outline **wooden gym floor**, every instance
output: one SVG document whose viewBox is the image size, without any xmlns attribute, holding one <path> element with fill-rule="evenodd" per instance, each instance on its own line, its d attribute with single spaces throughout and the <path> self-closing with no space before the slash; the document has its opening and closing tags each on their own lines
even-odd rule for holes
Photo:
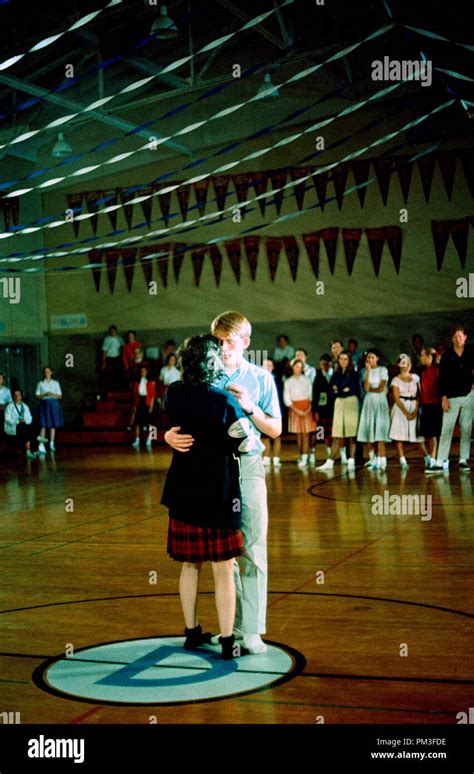
<svg viewBox="0 0 474 774">
<path fill-rule="evenodd" d="M 473 542 L 471 473 L 460 473 L 454 463 L 449 477 L 425 477 L 418 452 L 409 452 L 410 469 L 404 474 L 392 457 L 385 474 L 359 467 L 351 474 L 337 464 L 332 474 L 297 469 L 295 446 L 284 444 L 282 470 L 267 472 L 270 511 L 268 640 L 296 652 L 295 670 L 287 680 L 257 691 L 216 700 L 162 705 L 109 704 L 50 693 L 31 676 L 48 659 L 63 654 L 68 643 L 76 650 L 104 643 L 181 634 L 183 629 L 178 593 L 179 566 L 166 556 L 167 516 L 159 498 L 170 455 L 161 447 L 137 452 L 129 447 L 64 449 L 60 445 L 56 456 L 22 465 L 10 460 L 0 472 L 0 712 L 21 712 L 21 723 L 148 723 L 153 715 L 157 723 L 441 723 L 457 723 L 456 715 L 472 706 L 473 601 L 472 588 Z M 411 515 L 372 515 L 372 497 L 387 490 L 392 494 L 423 494 L 432 496 L 432 519 Z M 210 567 L 204 566 L 199 616 L 205 628 L 218 632 Z"/>
</svg>

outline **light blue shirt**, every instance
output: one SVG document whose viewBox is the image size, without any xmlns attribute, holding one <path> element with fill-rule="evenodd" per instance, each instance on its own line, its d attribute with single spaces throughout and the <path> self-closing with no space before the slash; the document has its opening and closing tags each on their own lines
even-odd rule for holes
<svg viewBox="0 0 474 774">
<path fill-rule="evenodd" d="M 281 418 L 281 410 L 277 391 L 274 379 L 270 372 L 245 360 L 243 360 L 240 366 L 235 372 L 230 375 L 224 374 L 214 385 L 224 390 L 229 385 L 234 383 L 246 388 L 249 394 L 251 401 L 259 407 L 264 413 L 273 418 Z M 257 427 L 253 425 L 254 432 L 258 435 L 258 445 L 248 454 L 259 454 L 265 449 L 260 439 L 261 434 Z"/>
</svg>

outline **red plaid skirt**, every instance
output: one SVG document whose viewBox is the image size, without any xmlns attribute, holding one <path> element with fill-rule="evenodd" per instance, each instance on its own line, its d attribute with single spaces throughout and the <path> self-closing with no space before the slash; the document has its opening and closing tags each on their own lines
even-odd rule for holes
<svg viewBox="0 0 474 774">
<path fill-rule="evenodd" d="M 182 522 L 169 518 L 167 552 L 173 559 L 183 562 L 192 562 L 211 561 L 215 562 L 227 560 L 240 555 L 244 554 L 243 538 L 241 530 L 237 529 L 202 527 Z"/>
</svg>

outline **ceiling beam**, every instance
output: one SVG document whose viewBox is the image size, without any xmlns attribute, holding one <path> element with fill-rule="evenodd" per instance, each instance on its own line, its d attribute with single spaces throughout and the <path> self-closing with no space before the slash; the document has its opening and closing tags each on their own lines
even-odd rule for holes
<svg viewBox="0 0 474 774">
<path fill-rule="evenodd" d="M 218 0 L 219 4 L 232 13 L 232 14 L 245 23 L 251 20 L 252 17 L 245 13 L 230 0 Z M 287 47 L 287 44 L 268 31 L 261 23 L 252 28 L 260 33 L 265 38 L 278 48 L 283 49 Z"/>
</svg>

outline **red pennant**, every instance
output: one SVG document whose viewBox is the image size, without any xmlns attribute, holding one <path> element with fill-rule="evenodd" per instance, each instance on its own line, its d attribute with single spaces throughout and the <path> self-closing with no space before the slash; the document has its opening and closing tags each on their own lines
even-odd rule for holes
<svg viewBox="0 0 474 774">
<path fill-rule="evenodd" d="M 392 171 L 393 167 L 393 160 L 386 158 L 375 159 L 373 162 L 381 196 L 384 206 L 386 206 L 388 197 Z"/>
<path fill-rule="evenodd" d="M 115 292 L 114 291 L 118 264 L 120 257 L 120 250 L 109 250 L 105 252 L 105 261 L 107 269 L 107 273 L 109 288 L 111 293 Z"/>
<path fill-rule="evenodd" d="M 159 244 L 155 249 L 161 254 L 156 257 L 156 261 L 163 286 L 166 288 L 168 284 L 169 255 L 171 247 L 169 243 Z"/>
<path fill-rule="evenodd" d="M 13 197 L 8 199 L 9 203 L 10 212 L 13 223 L 14 226 L 18 226 L 19 222 L 19 197 Z"/>
<path fill-rule="evenodd" d="M 168 192 L 164 194 L 159 194 L 157 196 L 161 211 L 164 224 L 167 227 L 169 223 L 170 203 L 171 199 L 171 192 Z M 152 187 L 154 192 L 158 191 L 165 186 L 158 184 L 154 184 Z"/>
<path fill-rule="evenodd" d="M 104 192 L 104 196 L 111 197 L 104 206 L 106 207 L 118 205 L 118 189 L 114 189 L 116 190 Z M 107 213 L 108 218 L 109 218 L 113 231 L 117 231 L 117 223 L 118 209 L 112 211 Z"/>
<path fill-rule="evenodd" d="M 236 192 L 238 202 L 240 204 L 248 199 L 248 190 L 252 182 L 252 175 L 248 173 L 243 173 L 245 174 L 233 175 L 232 177 Z M 245 207 L 239 207 L 242 217 L 244 217 L 246 209 Z"/>
<path fill-rule="evenodd" d="M 459 156 L 460 160 L 469 189 L 472 197 L 474 197 L 474 150 L 466 150 L 459 151 Z"/>
<path fill-rule="evenodd" d="M 95 235 L 97 232 L 98 218 L 97 211 L 98 209 L 97 200 L 103 197 L 103 192 L 99 190 L 95 191 L 90 191 L 85 193 L 86 205 L 87 209 L 89 213 L 94 213 L 93 217 L 90 219 L 93 232 Z"/>
<path fill-rule="evenodd" d="M 268 171 L 253 172 L 253 185 L 256 195 L 259 196 L 267 192 L 268 175 Z M 266 215 L 265 214 L 265 208 L 267 200 L 266 198 L 258 199 L 258 203 L 262 216 Z"/>
<path fill-rule="evenodd" d="M 365 230 L 368 241 L 370 253 L 376 277 L 379 275 L 380 268 L 383 249 L 385 238 L 385 228 L 366 228 Z"/>
<path fill-rule="evenodd" d="M 385 229 L 385 234 L 397 275 L 399 272 L 401 261 L 402 239 L 402 229 L 398 226 L 387 226 Z"/>
<path fill-rule="evenodd" d="M 225 210 L 227 195 L 230 177 L 226 175 L 227 176 L 217 176 L 212 178 L 215 194 L 217 202 L 217 207 L 219 211 Z M 221 214 L 220 218 L 223 219 L 224 215 L 225 214 Z"/>
<path fill-rule="evenodd" d="M 288 262 L 291 274 L 294 282 L 296 280 L 299 258 L 299 246 L 294 236 L 282 237 L 285 248 Z"/>
<path fill-rule="evenodd" d="M 438 154 L 438 162 L 443 181 L 448 198 L 451 202 L 453 189 L 456 168 L 457 158 L 456 153 L 452 151 L 446 151 Z"/>
<path fill-rule="evenodd" d="M 185 252 L 187 247 L 185 243 L 175 243 L 173 247 L 173 269 L 176 282 L 178 284 L 179 276 L 184 258 Z"/>
<path fill-rule="evenodd" d="M 320 241 L 320 236 L 319 232 L 314 232 L 307 234 L 303 234 L 302 236 L 313 271 L 314 274 L 318 279 L 319 275 Z"/>
<path fill-rule="evenodd" d="M 331 274 L 334 274 L 336 260 L 337 240 L 339 229 L 334 227 L 332 228 L 321 229 L 320 234 L 325 246 L 327 254 L 328 262 Z"/>
<path fill-rule="evenodd" d="M 94 250 L 89 253 L 89 263 L 99 264 L 99 265 L 91 269 L 96 290 L 96 293 L 100 291 L 101 272 L 102 268 L 103 252 L 102 250 Z"/>
<path fill-rule="evenodd" d="M 351 162 L 352 170 L 355 182 L 357 186 L 361 185 L 362 187 L 357 189 L 357 193 L 361 208 L 364 207 L 367 186 L 363 184 L 367 183 L 369 175 L 371 161 L 367 159 L 359 159 Z"/>
<path fill-rule="evenodd" d="M 148 186 L 139 192 L 139 196 L 149 196 L 145 201 L 141 202 L 141 206 L 145 220 L 147 226 L 151 227 L 151 221 L 153 201 L 152 194 L 153 196 L 153 186 Z"/>
<path fill-rule="evenodd" d="M 284 196 L 284 190 L 277 190 L 282 188 L 286 184 L 287 178 L 287 171 L 270 171 L 270 177 L 272 189 L 275 192 L 274 197 L 274 201 L 277 213 L 280 214 L 283 200 Z"/>
<path fill-rule="evenodd" d="M 307 189 L 307 185 L 308 181 L 305 181 L 294 185 L 293 188 L 297 205 L 299 212 L 303 209 L 305 193 Z M 295 167 L 290 170 L 290 177 L 293 182 L 299 178 L 304 177 L 310 174 L 311 170 L 310 166 L 303 166 L 301 167 Z"/>
<path fill-rule="evenodd" d="M 73 218 L 72 222 L 74 233 L 77 239 L 79 233 L 79 229 L 81 221 L 76 220 L 77 215 L 82 214 L 83 193 L 73 193 L 71 194 L 67 194 L 68 208 L 72 210 L 78 210 L 73 213 Z"/>
<path fill-rule="evenodd" d="M 205 255 L 207 251 L 207 246 L 203 246 L 198 248 L 191 251 L 191 258 L 193 267 L 195 286 L 199 287 Z"/>
<path fill-rule="evenodd" d="M 244 243 L 247 259 L 248 264 L 252 280 L 255 280 L 258 260 L 259 247 L 260 243 L 260 236 L 245 236 L 244 239 Z"/>
<path fill-rule="evenodd" d="M 182 184 L 176 191 L 183 222 L 185 222 L 187 218 L 187 214 L 189 202 L 190 188 L 190 184 Z"/>
<path fill-rule="evenodd" d="M 137 248 L 123 248 L 121 251 L 121 256 L 125 278 L 127 287 L 129 292 L 131 292 L 133 283 L 134 271 L 136 258 Z"/>
<path fill-rule="evenodd" d="M 325 171 L 320 173 L 313 175 L 313 183 L 315 188 L 318 201 L 322 212 L 324 211 L 326 199 L 327 187 L 329 174 L 328 171 Z"/>
<path fill-rule="evenodd" d="M 447 221 L 432 221 L 432 231 L 436 257 L 437 267 L 438 271 L 441 270 L 449 236 L 451 223 L 448 219 Z"/>
<path fill-rule="evenodd" d="M 349 276 L 351 275 L 359 245 L 362 232 L 361 228 L 352 229 L 344 228 L 343 227 L 342 232 L 346 263 Z"/>
<path fill-rule="evenodd" d="M 136 198 L 136 192 L 125 192 L 120 188 L 120 199 L 123 206 L 125 218 L 128 226 L 129 231 L 132 227 L 133 219 L 133 205 L 129 205 L 128 202 L 135 198 Z"/>
<path fill-rule="evenodd" d="M 148 289 L 152 279 L 153 269 L 152 260 L 146 257 L 156 252 L 156 248 L 151 246 L 142 246 L 139 250 L 139 258 L 145 279 Z"/>
<path fill-rule="evenodd" d="M 341 210 L 346 186 L 349 169 L 349 164 L 345 162 L 340 164 L 335 168 L 333 169 L 332 174 L 336 198 L 339 210 Z"/>
<path fill-rule="evenodd" d="M 407 205 L 413 170 L 413 163 L 409 162 L 407 157 L 398 157 L 395 161 L 397 171 L 402 192 L 404 203 Z"/>
<path fill-rule="evenodd" d="M 231 266 L 237 281 L 240 285 L 240 276 L 241 246 L 240 239 L 225 242 L 226 249 Z"/>
<path fill-rule="evenodd" d="M 209 186 L 209 178 L 199 181 L 195 182 L 193 186 L 195 193 L 198 209 L 201 216 L 205 215 L 205 211 L 207 200 L 207 194 Z"/>
<path fill-rule="evenodd" d="M 417 162 L 420 174 L 424 194 L 425 200 L 428 204 L 430 195 L 434 170 L 435 158 L 433 154 L 429 154 L 420 158 Z"/>
<path fill-rule="evenodd" d="M 462 268 L 464 269 L 466 264 L 467 252 L 468 237 L 469 223 L 467 219 L 451 220 L 451 235 L 455 245 Z"/>
<path fill-rule="evenodd" d="M 271 280 L 274 281 L 278 265 L 282 244 L 282 240 L 278 238 L 267 238 L 266 241 L 266 248 L 269 268 L 270 272 Z"/>
<path fill-rule="evenodd" d="M 215 244 L 209 245 L 209 253 L 211 262 L 213 269 L 216 285 L 219 286 L 221 277 L 222 269 L 222 256 L 218 246 Z"/>
</svg>

